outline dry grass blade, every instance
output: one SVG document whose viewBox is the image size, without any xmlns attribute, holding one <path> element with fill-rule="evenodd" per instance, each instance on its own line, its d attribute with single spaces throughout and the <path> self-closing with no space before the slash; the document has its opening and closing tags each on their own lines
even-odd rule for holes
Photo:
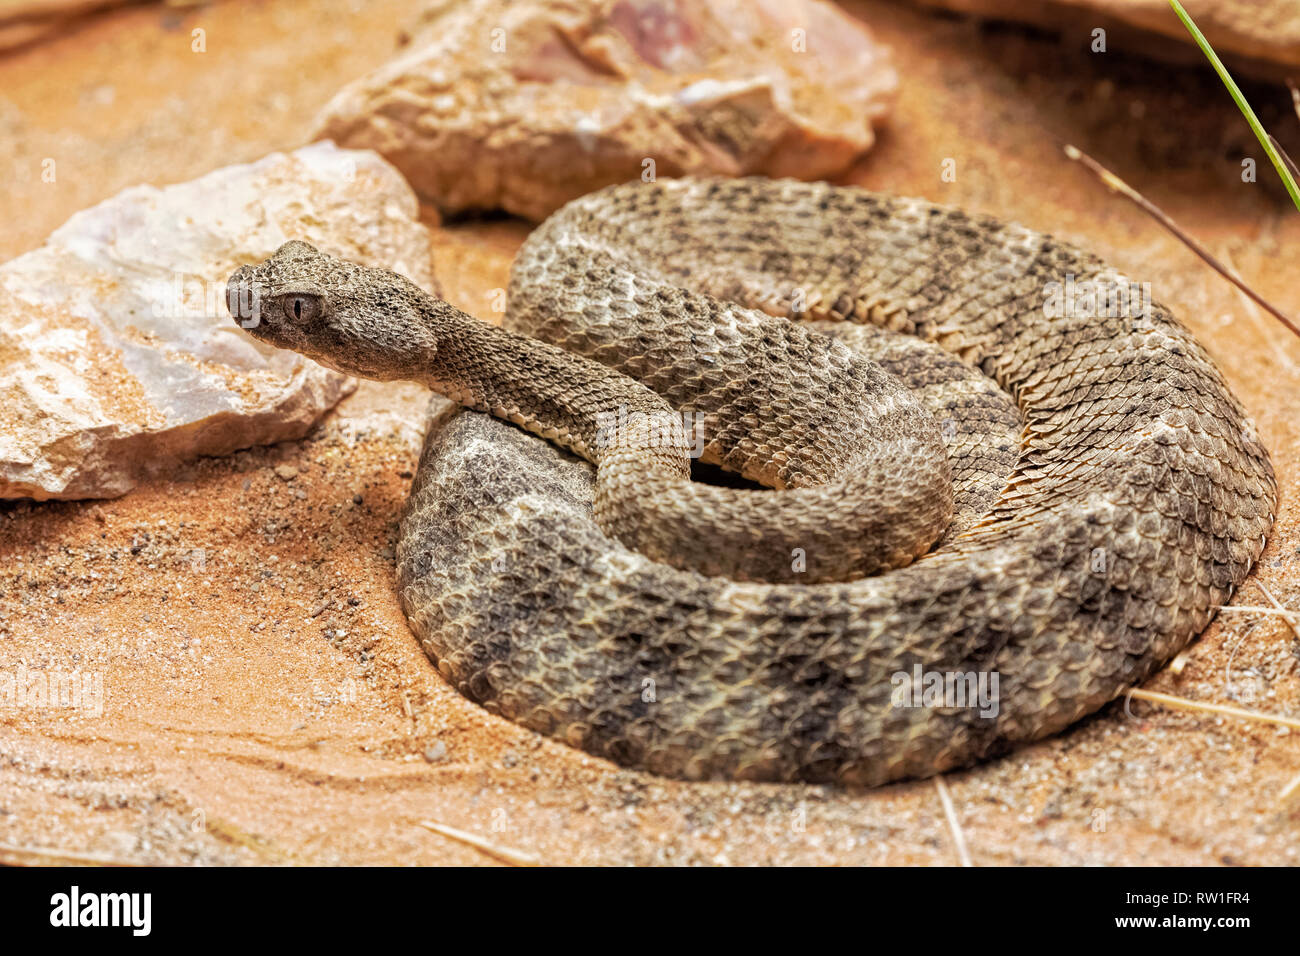
<svg viewBox="0 0 1300 956">
<path fill-rule="evenodd" d="M 1207 703 L 1138 688 L 1128 691 L 1128 697 L 1137 699 L 1175 709 L 1209 713 L 1282 726 L 1292 729 L 1300 730 L 1300 719 L 1254 711 L 1227 705 Z"/>
<path fill-rule="evenodd" d="M 1214 605 L 1213 609 L 1222 612 L 1229 612 L 1248 613 L 1279 616 L 1295 620 L 1300 620 L 1300 612 L 1293 611 L 1278 607 L 1268 607 L 1253 605 Z"/>
<path fill-rule="evenodd" d="M 1250 106 L 1245 96 L 1213 49 L 1210 43 L 1178 0 L 1169 0 L 1171 6 L 1222 81 L 1228 92 L 1276 170 L 1295 206 L 1300 212 L 1300 186 L 1279 153 L 1274 148 L 1275 141 L 1267 132 Z"/>
<path fill-rule="evenodd" d="M 418 821 L 417 825 L 445 837 L 470 846 L 500 861 L 516 866 L 540 866 L 542 861 L 537 856 L 491 842 L 475 834 L 440 823 L 428 821 Z"/>
<path fill-rule="evenodd" d="M 57 848 L 27 847 L 0 842 L 0 864 L 8 866 L 85 866 L 128 867 L 139 866 L 138 862 L 118 859 L 104 855 L 63 850 Z"/>
<path fill-rule="evenodd" d="M 285 864 L 297 862 L 291 855 L 281 850 L 264 837 L 246 831 L 228 822 L 209 816 L 205 822 L 206 831 L 214 836 L 227 842 L 247 849 L 274 864 Z"/>
<path fill-rule="evenodd" d="M 1269 601 L 1275 612 L 1284 617 L 1296 638 L 1300 640 L 1300 628 L 1297 624 L 1298 615 L 1285 608 L 1274 596 L 1266 585 L 1261 581 L 1257 583 L 1262 592 Z"/>
<path fill-rule="evenodd" d="M 1298 775 L 1287 784 L 1278 795 L 1278 801 L 1284 803 L 1296 795 L 1300 793 L 1300 775 Z"/>
<path fill-rule="evenodd" d="M 1111 171 L 1073 145 L 1065 144 L 1064 149 L 1065 155 L 1073 161 L 1079 162 L 1095 175 L 1110 189 L 1121 194 L 1146 212 L 1212 268 L 1231 282 L 1253 301 L 1276 318 L 1294 334 L 1300 338 L 1300 327 L 1286 314 L 1259 295 L 1233 270 L 1221 262 L 1173 221 L 1166 213 L 1135 190 Z"/>
<path fill-rule="evenodd" d="M 1281 159 L 1291 172 L 1293 176 L 1300 177 L 1300 170 L 1288 154 L 1271 134 L 1268 134 L 1268 139 L 1270 143 L 1275 149 Z"/>
<path fill-rule="evenodd" d="M 942 775 L 935 777 L 936 788 L 938 792 L 953 839 L 960 865 L 964 867 L 972 867 L 973 863 L 968 850 L 963 831 L 957 818 L 950 794 Z"/>
</svg>

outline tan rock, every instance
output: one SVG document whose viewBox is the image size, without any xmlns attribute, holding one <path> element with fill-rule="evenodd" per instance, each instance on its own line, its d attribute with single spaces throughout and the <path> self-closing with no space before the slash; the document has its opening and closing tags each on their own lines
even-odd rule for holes
<svg viewBox="0 0 1300 956">
<path fill-rule="evenodd" d="M 0 0 L 0 52 L 47 39 L 66 31 L 78 21 L 96 13 L 126 4 L 130 0 Z"/>
<path fill-rule="evenodd" d="M 887 114 L 898 81 L 887 52 L 860 22 L 823 0 L 473 0 L 431 3 L 414 29 L 405 54 L 343 90 L 323 112 L 319 133 L 345 145 L 374 148 L 400 168 L 418 192 L 447 212 L 499 208 L 538 221 L 567 201 L 601 186 L 649 175 L 711 174 L 827 177 L 843 170 L 874 143 L 874 128 Z"/>
<path fill-rule="evenodd" d="M 351 258 L 395 268 L 433 289 L 427 231 L 417 222 L 417 200 L 398 173 L 374 153 L 338 150 L 331 144 L 318 144 L 165 188 L 137 186 L 70 218 L 43 246 L 0 267 L 0 497 L 65 498 L 113 497 L 127 492 L 143 475 L 167 471 L 184 459 L 298 437 L 356 384 L 295 354 L 263 346 L 238 329 L 225 308 L 225 282 L 236 265 L 265 257 L 288 238 L 302 238 Z"/>
<path fill-rule="evenodd" d="M 1168 0 L 1049 0 L 1045 2 L 1026 2 L 1022 0 L 913 0 L 918 4 L 997 19 L 1027 22 L 1040 27 L 1061 30 L 1079 30 L 1085 40 L 1092 29 L 1117 24 L 1159 34 L 1188 45 L 1188 54 L 1199 57 L 1190 35 L 1172 10 Z M 1293 0 L 1181 0 L 1184 7 L 1220 55 L 1238 57 L 1264 65 L 1260 60 L 1283 67 L 1300 66 L 1300 5 Z M 1134 52 L 1168 55 L 1169 48 L 1142 44 Z M 1255 73 L 1273 71 L 1256 69 Z"/>
</svg>

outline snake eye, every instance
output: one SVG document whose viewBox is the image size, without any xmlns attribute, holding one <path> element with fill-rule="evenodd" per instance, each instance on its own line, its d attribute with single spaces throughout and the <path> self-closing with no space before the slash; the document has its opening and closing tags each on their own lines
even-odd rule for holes
<svg viewBox="0 0 1300 956">
<path fill-rule="evenodd" d="M 283 308 L 286 318 L 295 322 L 311 322 L 319 318 L 321 311 L 321 302 L 318 296 L 300 294 L 286 295 L 283 300 Z"/>
</svg>

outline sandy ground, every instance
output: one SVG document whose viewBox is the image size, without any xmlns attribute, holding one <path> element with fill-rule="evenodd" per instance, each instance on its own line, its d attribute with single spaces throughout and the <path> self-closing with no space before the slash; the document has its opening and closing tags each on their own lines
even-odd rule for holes
<svg viewBox="0 0 1300 956">
<path fill-rule="evenodd" d="M 34 861 L 37 847 L 99 859 L 156 863 L 493 863 L 493 856 L 418 825 L 440 822 L 548 863 L 955 863 L 958 856 L 933 780 L 858 793 L 823 787 L 676 783 L 622 770 L 484 713 L 444 684 L 405 626 L 392 585 L 395 522 L 416 460 L 424 395 L 415 387 L 364 385 L 304 440 L 200 462 L 111 503 L 0 504 L 0 666 L 81 673 L 103 681 L 102 709 L 0 709 L 0 861 Z M 1294 263 L 1300 228 L 1244 124 L 1212 77 L 1009 29 L 989 29 L 876 1 L 849 4 L 895 48 L 904 86 L 892 126 L 850 181 L 996 213 L 1075 240 L 1143 279 L 1198 332 L 1258 422 L 1283 485 L 1279 520 L 1260 567 L 1237 603 L 1266 604 L 1260 583 L 1287 606 L 1300 607 L 1295 499 L 1300 345 L 1151 222 L 1059 154 L 1068 139 L 1112 166 L 1293 314 L 1300 310 Z M 137 182 L 170 183 L 304 142 L 316 111 L 341 84 L 385 60 L 411 1 L 328 4 L 233 1 L 197 11 L 126 9 L 0 61 L 0 154 L 14 165 L 0 203 L 0 257 L 29 250 L 71 213 Z M 1054 739 L 946 780 L 975 863 L 1250 864 L 1300 862 L 1300 799 L 1278 797 L 1300 770 L 1300 739 L 1279 727 L 1120 702 Z M 1234 614 L 1216 625 L 1147 687 L 1199 700 L 1300 716 L 1300 643 L 1280 618 Z M 435 264 L 451 301 L 485 317 L 527 226 L 502 220 L 439 229 Z M 1298 156 L 1297 126 L 1282 89 L 1250 89 L 1264 120 Z M 1242 155 L 1260 159 L 1259 184 L 1240 181 Z M 42 158 L 58 159 L 57 184 L 39 181 Z M 208 53 L 190 52 L 192 28 L 205 28 Z M 955 159 L 956 182 L 941 181 L 941 164 Z"/>
</svg>

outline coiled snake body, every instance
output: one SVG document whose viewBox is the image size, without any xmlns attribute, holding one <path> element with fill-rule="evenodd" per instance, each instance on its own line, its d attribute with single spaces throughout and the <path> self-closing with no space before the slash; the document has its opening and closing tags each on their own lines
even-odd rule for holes
<svg viewBox="0 0 1300 956">
<path fill-rule="evenodd" d="M 615 186 L 568 204 L 530 235 L 514 263 L 504 331 L 467 316 L 394 274 L 334 259 L 296 241 L 231 278 L 232 310 L 253 335 L 356 375 L 421 380 L 468 411 L 443 415 L 428 437 L 402 524 L 397 577 L 408 620 L 447 680 L 491 711 L 620 763 L 678 777 L 829 781 L 866 786 L 955 768 L 1060 730 L 1152 673 L 1198 633 L 1253 566 L 1272 523 L 1276 488 L 1268 457 L 1243 410 L 1202 348 L 1168 311 L 1099 260 L 1037 232 L 930 204 L 819 184 L 764 180 L 676 181 Z M 919 691 L 932 674 L 951 689 L 970 676 L 996 676 L 994 707 Z M 689 481 L 690 448 L 703 459 L 777 491 Z"/>
</svg>

